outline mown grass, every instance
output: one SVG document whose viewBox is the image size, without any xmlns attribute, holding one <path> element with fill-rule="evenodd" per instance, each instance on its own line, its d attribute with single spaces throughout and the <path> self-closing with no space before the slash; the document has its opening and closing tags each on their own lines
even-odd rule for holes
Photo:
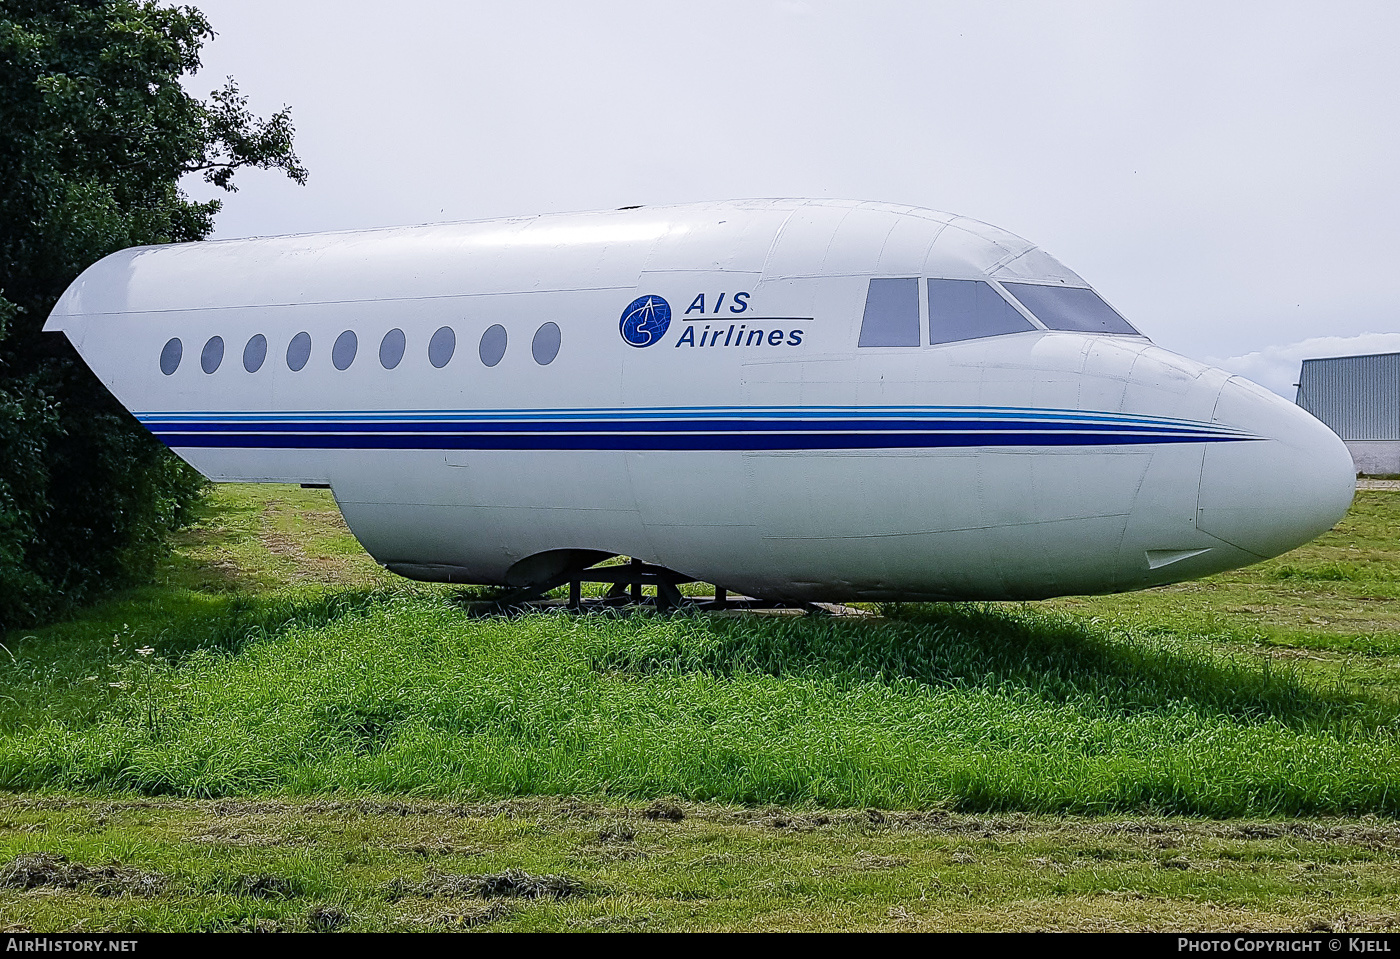
<svg viewBox="0 0 1400 959">
<path fill-rule="evenodd" d="M 663 795 L 723 803 L 1067 813 L 1180 813 L 1209 816 L 1400 813 L 1400 701 L 1385 677 L 1400 639 L 1394 608 L 1370 611 L 1366 632 L 1286 624 L 1274 632 L 1230 613 L 1245 594 L 1261 608 L 1291 601 L 1358 605 L 1357 595 L 1393 588 L 1395 494 L 1364 494 L 1340 530 L 1284 560 L 1173 590 L 1030 606 L 918 606 L 875 619 L 535 614 L 513 618 L 470 617 L 450 590 L 390 585 L 327 522 L 297 517 L 326 502 L 292 490 L 258 506 L 257 490 L 223 490 L 161 590 L 120 598 L 81 619 L 5 642 L 14 658 L 0 657 L 0 789 L 191 796 L 261 793 L 394 793 L 459 798 L 567 794 L 628 801 Z M 300 553 L 287 560 L 285 525 L 296 520 L 311 528 Z M 267 569 L 285 560 L 302 572 L 276 586 Z M 1307 662 L 1271 655 L 1286 648 L 1318 657 Z"/>
<path fill-rule="evenodd" d="M 1361 932 L 1400 929 L 1400 832 L 1392 821 L 1277 822 L 1144 818 L 1111 820 L 1011 815 L 736 808 L 683 803 L 623 804 L 530 799 L 468 804 L 399 799 L 117 800 L 0 798 L 0 930 L 96 931 L 668 930 L 1147 930 Z"/>
</svg>

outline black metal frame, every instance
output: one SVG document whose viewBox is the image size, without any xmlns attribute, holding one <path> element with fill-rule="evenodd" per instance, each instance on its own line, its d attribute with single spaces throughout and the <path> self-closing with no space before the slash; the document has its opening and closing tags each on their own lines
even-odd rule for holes
<svg viewBox="0 0 1400 959">
<path fill-rule="evenodd" d="M 713 597 L 685 597 L 678 586 L 699 581 L 674 570 L 632 558 L 628 563 L 570 569 L 551 578 L 517 589 L 486 605 L 498 611 L 558 605 L 558 601 L 544 600 L 545 594 L 564 585 L 569 587 L 569 595 L 564 607 L 575 612 L 606 608 L 653 607 L 657 612 L 666 613 L 682 609 L 709 611 L 724 610 L 791 609 L 820 613 L 829 612 L 814 603 L 769 601 L 743 596 L 731 597 L 726 589 L 716 586 Z M 603 598 L 582 598 L 581 586 L 583 582 L 612 584 Z M 655 596 L 645 596 L 642 589 L 648 585 L 656 588 Z"/>
</svg>

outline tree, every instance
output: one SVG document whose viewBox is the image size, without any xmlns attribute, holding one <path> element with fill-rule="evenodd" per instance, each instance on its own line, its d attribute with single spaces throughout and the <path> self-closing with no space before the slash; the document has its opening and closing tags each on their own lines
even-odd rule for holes
<svg viewBox="0 0 1400 959">
<path fill-rule="evenodd" d="M 0 628 L 33 623 L 104 588 L 148 574 L 171 528 L 185 520 L 203 480 L 160 445 L 106 391 L 60 336 L 40 332 L 58 296 L 85 267 L 111 252 L 134 245 L 200 240 L 210 234 L 220 201 L 193 202 L 180 189 L 181 176 L 193 173 L 230 192 L 234 173 L 245 166 L 280 170 L 300 184 L 307 176 L 293 149 L 293 127 L 287 107 L 263 122 L 252 115 L 232 78 L 206 102 L 185 93 L 178 80 L 198 69 L 200 46 L 214 35 L 207 20 L 193 7 L 165 8 L 154 0 L 0 0 Z"/>
</svg>

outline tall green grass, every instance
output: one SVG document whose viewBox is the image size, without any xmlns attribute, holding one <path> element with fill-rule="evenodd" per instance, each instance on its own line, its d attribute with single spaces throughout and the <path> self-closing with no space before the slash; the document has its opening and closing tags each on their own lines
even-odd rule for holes
<svg viewBox="0 0 1400 959">
<path fill-rule="evenodd" d="M 80 726 L 92 721 L 118 700 L 125 685 L 119 675 L 149 660 L 176 665 L 192 654 L 235 653 L 249 643 L 269 639 L 289 630 L 326 624 L 349 612 L 366 609 L 398 593 L 385 588 L 304 591 L 298 594 L 246 595 L 175 590 L 109 602 L 76 620 L 26 634 L 16 631 L 6 637 L 10 645 L 0 644 L 0 734 L 58 720 Z"/>
<path fill-rule="evenodd" d="M 449 797 L 569 793 L 633 799 L 662 795 L 726 802 L 1064 812 L 1151 811 L 1217 815 L 1400 813 L 1400 707 L 1392 698 L 1314 682 L 1256 659 L 1232 659 L 1205 646 L 1028 607 L 910 607 L 893 620 L 539 614 L 475 619 L 443 597 L 378 593 L 283 601 L 212 622 L 203 636 L 112 662 L 99 706 L 41 723 L 15 723 L 0 740 L 0 788 L 214 796 L 263 792 L 405 793 Z"/>
</svg>

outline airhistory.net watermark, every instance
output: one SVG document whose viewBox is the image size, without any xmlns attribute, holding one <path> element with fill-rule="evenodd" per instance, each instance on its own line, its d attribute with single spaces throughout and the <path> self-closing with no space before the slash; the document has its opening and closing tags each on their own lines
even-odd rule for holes
<svg viewBox="0 0 1400 959">
<path fill-rule="evenodd" d="M 112 953 L 135 952 L 137 947 L 137 939 L 111 939 L 87 937 L 77 938 L 68 938 L 45 936 L 19 936 L 11 935 L 6 937 L 5 952 L 10 953 Z"/>
</svg>

